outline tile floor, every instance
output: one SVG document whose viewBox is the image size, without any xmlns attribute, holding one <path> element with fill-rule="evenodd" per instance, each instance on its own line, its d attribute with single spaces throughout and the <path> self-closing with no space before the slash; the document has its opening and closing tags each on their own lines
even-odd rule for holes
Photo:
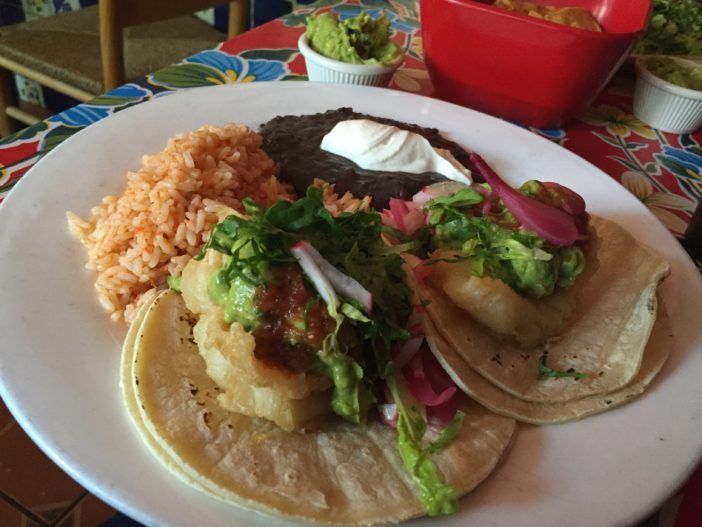
<svg viewBox="0 0 702 527">
<path fill-rule="evenodd" d="M 116 511 L 89 493 L 74 481 L 39 450 L 14 420 L 0 399 L 0 527 L 95 527 L 113 517 Z"/>
</svg>

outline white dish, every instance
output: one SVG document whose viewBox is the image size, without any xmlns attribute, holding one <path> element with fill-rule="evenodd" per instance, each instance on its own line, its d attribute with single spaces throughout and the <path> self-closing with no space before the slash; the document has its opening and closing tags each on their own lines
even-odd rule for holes
<svg viewBox="0 0 702 527">
<path fill-rule="evenodd" d="M 637 75 L 634 97 L 633 108 L 634 113 L 640 120 L 661 131 L 680 134 L 693 132 L 702 125 L 702 91 L 679 86 L 654 75 L 647 67 L 647 61 L 656 56 L 655 55 L 637 57 L 635 64 Z M 695 66 L 702 67 L 697 61 L 669 56 L 668 58 L 684 66 Z"/>
<path fill-rule="evenodd" d="M 395 72 L 404 60 L 404 53 L 401 53 L 389 66 L 362 64 L 352 64 L 329 58 L 317 52 L 309 45 L 306 35 L 302 34 L 298 41 L 298 48 L 305 59 L 309 80 L 313 81 L 346 84 L 385 87 L 390 83 Z"/>
<path fill-rule="evenodd" d="M 289 525 L 223 504 L 179 482 L 149 454 L 123 409 L 118 385 L 119 349 L 126 329 L 110 322 L 98 303 L 82 246 L 68 235 L 64 211 L 71 210 L 84 215 L 107 194 L 122 191 L 126 170 L 138 168 L 142 154 L 160 151 L 170 136 L 209 123 L 241 122 L 256 126 L 276 115 L 312 113 L 347 105 L 357 110 L 439 128 L 451 138 L 482 154 L 513 185 L 531 177 L 561 182 L 585 196 L 590 211 L 620 223 L 642 241 L 655 247 L 669 259 L 673 273 L 660 290 L 673 322 L 675 350 L 664 370 L 642 398 L 613 411 L 574 423 L 544 427 L 523 427 L 504 461 L 487 481 L 461 502 L 461 512 L 457 516 L 416 520 L 412 525 L 545 527 L 560 525 L 598 527 L 631 524 L 653 510 L 687 478 L 702 454 L 702 341 L 702 279 L 676 240 L 635 197 L 598 169 L 573 154 L 525 130 L 480 113 L 432 99 L 378 88 L 304 83 L 259 83 L 184 91 L 125 110 L 72 137 L 45 157 L 20 181 L 0 209 L 0 394 L 18 421 L 45 452 L 80 483 L 112 505 L 149 526 L 208 526 Z"/>
</svg>

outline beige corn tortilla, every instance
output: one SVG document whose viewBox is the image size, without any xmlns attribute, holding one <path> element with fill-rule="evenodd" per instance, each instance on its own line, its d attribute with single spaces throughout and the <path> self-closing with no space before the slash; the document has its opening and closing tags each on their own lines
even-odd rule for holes
<svg viewBox="0 0 702 527">
<path fill-rule="evenodd" d="M 120 367 L 120 389 L 125 407 L 141 438 L 165 465 L 183 481 L 198 488 L 205 492 L 209 492 L 200 486 L 195 480 L 182 471 L 172 458 L 166 454 L 148 431 L 140 415 L 133 385 L 134 374 L 133 373 L 135 345 L 138 334 L 147 312 L 159 294 L 155 288 L 145 293 L 141 306 L 138 310 L 130 326 L 123 345 Z"/>
<path fill-rule="evenodd" d="M 342 524 L 367 524 L 399 521 L 425 513 L 413 482 L 403 465 L 397 451 L 395 432 L 377 421 L 363 428 L 338 421 L 306 434 L 283 431 L 270 422 L 224 411 L 216 402 L 217 387 L 205 372 L 205 364 L 192 340 L 190 317 L 179 294 L 169 291 L 159 296 L 149 308 L 135 341 L 132 390 L 137 403 L 135 421 L 141 421 L 152 439 L 145 441 L 156 456 L 172 470 L 176 468 L 207 491 L 241 507 L 291 518 Z M 449 447 L 433 458 L 448 481 L 461 496 L 476 486 L 492 471 L 509 444 L 516 428 L 515 420 L 496 415 L 467 399 L 462 406 L 466 416 L 461 433 Z M 127 406 L 133 414 L 135 405 Z"/>
<path fill-rule="evenodd" d="M 487 408 L 501 415 L 511 417 L 523 422 L 534 424 L 554 424 L 578 419 L 615 408 L 642 394 L 663 366 L 669 355 L 672 347 L 672 337 L 669 319 L 663 304 L 661 304 L 639 371 L 630 384 L 623 388 L 606 394 L 594 395 L 563 403 L 537 403 L 521 400 L 507 393 L 488 381 L 475 371 L 441 336 L 427 317 L 424 322 L 427 341 L 433 353 L 454 381 L 464 392 Z"/>
<path fill-rule="evenodd" d="M 473 369 L 497 387 L 519 399 L 537 403 L 554 403 L 572 401 L 586 397 L 616 391 L 628 385 L 639 371 L 645 347 L 656 318 L 657 308 L 656 288 L 669 273 L 669 264 L 656 253 L 639 243 L 625 230 L 611 221 L 592 216 L 591 222 L 601 242 L 597 252 L 598 268 L 578 288 L 577 306 L 563 333 L 548 343 L 547 366 L 559 370 L 573 369 L 587 375 L 585 379 L 555 378 L 537 381 L 538 362 L 544 351 L 543 347 L 527 350 L 500 339 L 451 302 L 445 294 L 428 284 L 413 283 L 420 300 L 428 301 L 427 311 L 438 332 Z"/>
</svg>

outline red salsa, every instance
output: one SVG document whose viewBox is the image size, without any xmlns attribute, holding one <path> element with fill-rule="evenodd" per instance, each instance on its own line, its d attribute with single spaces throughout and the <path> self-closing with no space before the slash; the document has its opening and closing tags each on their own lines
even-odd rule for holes
<svg viewBox="0 0 702 527">
<path fill-rule="evenodd" d="M 259 324 L 253 332 L 256 342 L 254 353 L 257 359 L 282 369 L 294 372 L 307 372 L 317 363 L 316 352 L 322 348 L 323 340 L 335 327 L 335 322 L 328 313 L 324 303 L 315 292 L 311 291 L 305 282 L 302 272 L 297 265 L 286 265 L 273 268 L 268 283 L 257 288 L 253 299 L 260 315 Z"/>
</svg>

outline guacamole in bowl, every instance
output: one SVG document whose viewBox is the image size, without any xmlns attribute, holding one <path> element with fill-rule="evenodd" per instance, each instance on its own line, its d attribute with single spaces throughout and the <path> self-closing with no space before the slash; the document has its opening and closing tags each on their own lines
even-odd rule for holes
<svg viewBox="0 0 702 527">
<path fill-rule="evenodd" d="M 326 57 L 346 63 L 389 66 L 395 63 L 402 54 L 401 50 L 397 44 L 390 40 L 390 23 L 383 13 L 376 21 L 367 13 L 363 12 L 358 16 L 341 21 L 330 11 L 308 18 L 306 34 L 309 44 L 312 49 Z"/>
</svg>

